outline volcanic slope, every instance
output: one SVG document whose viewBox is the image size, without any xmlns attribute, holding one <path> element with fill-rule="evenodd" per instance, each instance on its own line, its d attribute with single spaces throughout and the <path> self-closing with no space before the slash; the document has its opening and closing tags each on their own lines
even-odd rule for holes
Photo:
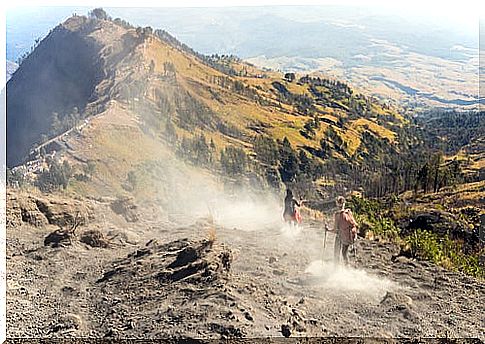
<svg viewBox="0 0 485 344">
<path fill-rule="evenodd" d="M 483 281 L 438 267 L 433 264 L 400 256 L 398 247 L 391 244 L 359 239 L 349 267 L 334 267 L 332 263 L 334 234 L 328 233 L 324 251 L 321 223 L 307 221 L 300 229 L 284 227 L 277 214 L 246 226 L 228 225 L 237 222 L 237 213 L 221 213 L 213 219 L 177 217 L 172 221 L 152 219 L 149 207 L 139 208 L 139 222 L 129 222 L 113 212 L 107 200 L 74 201 L 52 196 L 8 192 L 9 225 L 17 220 L 17 225 L 7 227 L 7 337 L 68 337 L 163 338 L 175 336 L 192 338 L 314 336 L 415 337 L 477 337 L 483 339 L 483 298 L 485 287 Z M 55 247 L 56 241 L 45 241 L 59 221 L 74 214 L 82 208 L 89 220 L 81 225 L 72 240 Z M 16 203 L 20 207 L 19 218 L 14 217 Z M 97 240 L 85 240 L 96 237 L 91 233 L 100 233 Z M 35 204 L 44 204 L 38 211 Z"/>
</svg>

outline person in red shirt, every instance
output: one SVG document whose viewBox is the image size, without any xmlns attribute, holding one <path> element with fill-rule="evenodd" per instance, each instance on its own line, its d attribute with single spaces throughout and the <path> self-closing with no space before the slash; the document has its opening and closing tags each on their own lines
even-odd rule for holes
<svg viewBox="0 0 485 344">
<path fill-rule="evenodd" d="M 339 264 L 340 260 L 340 256 L 342 255 L 345 265 L 349 264 L 348 263 L 348 258 L 347 254 L 350 245 L 352 245 L 356 237 L 357 233 L 357 224 L 350 209 L 345 208 L 345 197 L 339 196 L 336 201 L 339 210 L 334 214 L 334 230 L 328 230 L 336 233 L 334 248 L 334 261 Z"/>
</svg>

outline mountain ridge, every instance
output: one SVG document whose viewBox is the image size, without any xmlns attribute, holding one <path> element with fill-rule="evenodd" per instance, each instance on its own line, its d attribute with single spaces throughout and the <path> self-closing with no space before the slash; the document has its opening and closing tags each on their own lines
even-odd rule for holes
<svg viewBox="0 0 485 344">
<path fill-rule="evenodd" d="M 121 20 L 102 19 L 91 17 L 73 16 L 51 32 L 24 62 L 8 84 L 8 147 L 8 165 L 12 166 L 21 161 L 31 147 L 41 140 L 42 136 L 56 136 L 49 133 L 58 121 L 68 123 L 65 128 L 77 127 L 73 123 L 84 122 L 83 134 L 63 137 L 60 146 L 78 147 L 85 150 L 84 162 L 97 156 L 88 152 L 83 137 L 88 141 L 96 141 L 96 137 L 87 136 L 94 124 L 107 122 L 130 123 L 129 127 L 150 142 L 147 146 L 166 145 L 168 141 L 166 133 L 167 126 L 173 126 L 176 142 L 168 145 L 169 150 L 194 137 L 198 133 L 214 144 L 213 161 L 219 160 L 219 153 L 229 146 L 238 147 L 254 161 L 254 137 L 262 134 L 273 140 L 288 140 L 290 145 L 299 151 L 304 150 L 318 165 L 328 158 L 338 161 L 365 161 L 368 140 L 382 139 L 382 149 L 397 150 L 402 137 L 396 133 L 407 121 L 391 109 L 383 107 L 371 99 L 355 93 L 345 84 L 337 81 L 291 74 L 286 77 L 280 73 L 260 70 L 231 56 L 204 57 L 181 43 L 164 31 L 148 28 L 136 28 Z M 83 92 L 77 91 L 78 101 L 65 104 L 62 100 L 74 98 L 58 89 L 53 89 L 55 82 L 47 87 L 49 79 L 42 79 L 30 81 L 38 88 L 33 90 L 24 84 L 22 76 L 45 58 L 43 51 L 55 44 L 67 57 L 58 56 L 50 65 L 54 73 L 48 73 L 54 82 L 64 63 L 71 78 L 68 83 L 77 85 L 78 76 L 70 70 L 81 66 L 75 58 L 80 58 L 88 68 L 83 72 L 86 85 Z M 100 113 L 111 113 L 120 112 L 113 121 L 101 119 Z M 65 45 L 66 40 L 89 51 L 85 56 L 78 54 L 77 47 Z M 26 114 L 22 112 L 26 100 L 31 103 Z M 31 119 L 36 124 L 33 136 Z M 25 99 L 25 90 L 29 91 L 30 97 Z M 18 123 L 20 115 L 25 117 L 22 123 Z M 19 142 L 19 138 L 27 138 L 26 142 Z M 53 120 L 51 112 L 58 112 Z M 127 155 L 124 160 L 135 158 Z M 70 155 L 76 154 L 71 148 Z"/>
</svg>

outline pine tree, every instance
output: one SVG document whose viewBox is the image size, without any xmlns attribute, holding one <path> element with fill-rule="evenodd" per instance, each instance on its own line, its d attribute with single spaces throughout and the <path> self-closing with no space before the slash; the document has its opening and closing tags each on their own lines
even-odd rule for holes
<svg viewBox="0 0 485 344">
<path fill-rule="evenodd" d="M 299 171 L 298 160 L 296 156 L 296 152 L 292 149 L 291 145 L 287 137 L 285 137 L 280 148 L 280 169 L 279 169 L 282 181 L 285 183 L 292 182 Z"/>
<path fill-rule="evenodd" d="M 428 189 L 429 181 L 429 173 L 430 171 L 429 166 L 427 161 L 421 168 L 418 173 L 417 177 L 416 186 L 420 184 L 423 189 L 424 193 L 427 193 Z M 417 187 L 416 187 L 416 191 L 417 191 Z"/>
<path fill-rule="evenodd" d="M 257 159 L 263 163 L 271 166 L 277 165 L 279 152 L 278 151 L 278 147 L 275 141 L 271 138 L 260 135 L 255 138 L 254 145 L 253 147 L 256 154 Z"/>
<path fill-rule="evenodd" d="M 440 167 L 442 163 L 443 158 L 442 153 L 438 153 L 434 155 L 432 159 L 431 164 L 433 171 L 433 191 L 436 193 L 438 190 L 440 175 Z"/>
<path fill-rule="evenodd" d="M 221 168 L 227 175 L 232 176 L 236 176 L 245 173 L 248 165 L 247 157 L 245 153 L 242 149 L 232 146 L 227 146 L 221 153 Z"/>
</svg>

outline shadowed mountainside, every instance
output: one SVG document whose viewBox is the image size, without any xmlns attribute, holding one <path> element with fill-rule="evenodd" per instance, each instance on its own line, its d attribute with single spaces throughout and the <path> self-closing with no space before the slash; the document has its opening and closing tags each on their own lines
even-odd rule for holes
<svg viewBox="0 0 485 344">
<path fill-rule="evenodd" d="M 7 84 L 7 133 L 7 144 L 9 151 L 6 162 L 10 166 L 21 163 L 35 143 L 39 142 L 41 135 L 49 131 L 52 112 L 63 113 L 75 107 L 84 111 L 88 103 L 93 100 L 95 88 L 99 81 L 104 77 L 99 53 L 103 46 L 93 38 L 86 35 L 86 28 L 80 29 L 80 25 L 72 20 L 55 28 L 29 56 L 23 62 L 21 66 Z"/>
</svg>

